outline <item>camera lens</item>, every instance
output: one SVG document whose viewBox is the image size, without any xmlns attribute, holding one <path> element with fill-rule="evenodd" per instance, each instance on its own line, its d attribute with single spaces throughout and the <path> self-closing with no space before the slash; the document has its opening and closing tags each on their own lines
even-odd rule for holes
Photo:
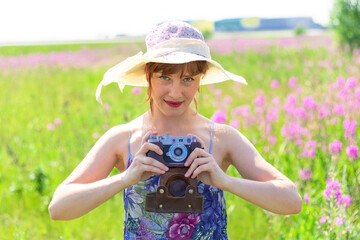
<svg viewBox="0 0 360 240">
<path fill-rule="evenodd" d="M 183 151 L 182 150 L 181 148 L 176 148 L 174 151 L 175 155 L 177 156 L 181 156 Z"/>
<path fill-rule="evenodd" d="M 173 179 L 169 184 L 169 190 L 170 194 L 176 197 L 181 197 L 185 195 L 185 191 L 186 191 L 187 184 L 184 180 L 180 179 Z"/>
<path fill-rule="evenodd" d="M 171 145 L 167 154 L 171 159 L 173 161 L 176 163 L 182 163 L 185 161 L 188 156 L 188 151 L 184 144 L 178 143 L 175 144 Z"/>
</svg>

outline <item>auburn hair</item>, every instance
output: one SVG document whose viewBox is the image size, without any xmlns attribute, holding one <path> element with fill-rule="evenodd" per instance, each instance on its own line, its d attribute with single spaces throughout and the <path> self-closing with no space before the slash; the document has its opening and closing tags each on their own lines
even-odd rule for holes
<svg viewBox="0 0 360 240">
<path fill-rule="evenodd" d="M 174 74 L 180 72 L 181 74 L 181 79 L 184 75 L 185 74 L 189 74 L 194 76 L 200 74 L 205 75 L 209 67 L 208 68 L 208 63 L 205 61 L 193 61 L 189 62 L 180 64 L 156 63 L 157 62 L 150 62 L 145 65 L 145 69 L 144 69 L 146 77 L 148 84 L 147 93 L 148 97 L 145 101 L 149 101 L 150 107 L 151 112 L 152 110 L 152 101 L 151 94 L 152 88 L 151 83 L 151 79 L 154 73 L 160 73 L 165 75 L 169 75 Z M 196 113 L 198 109 L 197 106 L 197 101 L 196 97 L 194 97 L 194 101 L 196 110 Z M 200 89 L 198 89 L 198 92 L 200 92 Z"/>
</svg>

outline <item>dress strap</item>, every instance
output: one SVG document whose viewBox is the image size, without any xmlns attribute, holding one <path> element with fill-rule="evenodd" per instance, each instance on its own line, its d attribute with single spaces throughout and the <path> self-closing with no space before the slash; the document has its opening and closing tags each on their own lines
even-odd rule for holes
<svg viewBox="0 0 360 240">
<path fill-rule="evenodd" d="M 213 133 L 214 121 L 212 121 L 211 124 L 211 132 L 210 145 L 209 152 L 211 155 L 212 151 L 212 147 Z"/>
<path fill-rule="evenodd" d="M 131 155 L 130 152 L 130 142 L 131 132 L 129 129 L 128 142 L 128 155 L 130 156 Z"/>
<path fill-rule="evenodd" d="M 130 166 L 132 160 L 132 156 L 130 150 L 130 142 L 131 132 L 129 129 L 128 144 L 128 156 L 126 169 L 127 168 Z"/>
</svg>

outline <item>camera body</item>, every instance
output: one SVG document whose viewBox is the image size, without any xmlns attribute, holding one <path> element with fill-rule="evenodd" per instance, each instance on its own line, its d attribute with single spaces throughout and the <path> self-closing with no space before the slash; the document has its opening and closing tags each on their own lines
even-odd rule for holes
<svg viewBox="0 0 360 240">
<path fill-rule="evenodd" d="M 160 183 L 156 192 L 146 194 L 145 210 L 150 212 L 169 213 L 201 213 L 203 210 L 203 196 L 198 193 L 197 188 L 197 180 L 195 179 L 184 177 L 189 167 L 185 167 L 184 164 L 191 153 L 196 147 L 201 148 L 201 144 L 196 141 L 196 137 L 186 137 L 182 136 L 178 137 L 171 137 L 168 133 L 164 137 L 155 135 L 151 135 L 148 141 L 160 147 L 163 151 L 163 155 L 159 155 L 153 151 L 149 151 L 146 155 L 159 161 L 169 167 L 169 171 L 164 174 L 160 175 Z"/>
<path fill-rule="evenodd" d="M 163 155 L 159 155 L 152 151 L 147 152 L 147 156 L 154 158 L 169 167 L 183 167 L 188 157 L 195 148 L 197 147 L 201 148 L 201 144 L 198 142 L 196 142 L 196 137 L 172 137 L 168 134 L 165 134 L 165 137 L 161 136 L 160 135 L 157 139 L 157 135 L 151 135 L 148 141 L 154 144 L 159 146 L 163 151 Z"/>
</svg>

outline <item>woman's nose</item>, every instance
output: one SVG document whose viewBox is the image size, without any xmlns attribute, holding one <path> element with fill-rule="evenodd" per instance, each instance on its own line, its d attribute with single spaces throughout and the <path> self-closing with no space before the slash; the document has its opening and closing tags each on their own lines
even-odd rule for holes
<svg viewBox="0 0 360 240">
<path fill-rule="evenodd" d="M 181 98 L 182 93 L 182 89 L 180 84 L 176 83 L 173 83 L 170 88 L 169 95 L 171 97 L 175 100 Z"/>
</svg>

